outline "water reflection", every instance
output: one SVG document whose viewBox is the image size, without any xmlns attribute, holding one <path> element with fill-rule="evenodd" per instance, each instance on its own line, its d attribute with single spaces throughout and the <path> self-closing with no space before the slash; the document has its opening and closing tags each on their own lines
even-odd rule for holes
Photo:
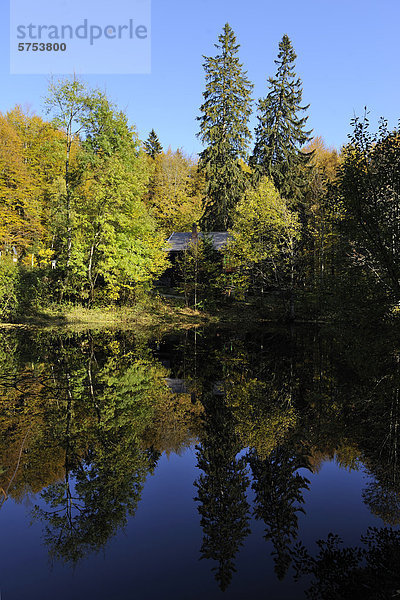
<svg viewBox="0 0 400 600">
<path fill-rule="evenodd" d="M 88 333 L 80 336 L 51 336 L 39 339 L 33 334 L 28 341 L 24 335 L 14 347 L 14 354 L 7 353 L 12 336 L 6 336 L 3 341 L 6 345 L 1 380 L 2 415 L 1 430 L 1 487 L 4 502 L 8 496 L 21 500 L 24 495 L 39 493 L 43 502 L 33 510 L 33 517 L 44 522 L 44 538 L 52 557 L 75 563 L 87 553 L 100 550 L 136 510 L 147 475 L 154 470 L 161 451 L 177 451 L 193 442 L 201 407 L 199 402 L 193 406 L 189 398 L 177 398 L 165 384 L 166 369 L 153 357 L 147 347 L 130 337 Z M 34 348 L 28 364 L 23 361 L 29 347 Z"/>
<path fill-rule="evenodd" d="M 292 553 L 295 567 L 295 579 L 304 576 L 312 576 L 312 583 L 305 596 L 313 600 L 351 600 L 386 600 L 399 597 L 399 589 L 400 577 L 399 571 L 400 549 L 400 532 L 387 528 L 368 528 L 367 532 L 361 538 L 359 547 L 345 547 L 342 540 L 337 535 L 329 534 L 327 540 L 318 540 L 317 544 L 319 551 L 315 557 L 299 542 Z"/>
<path fill-rule="evenodd" d="M 195 445 L 200 473 L 194 480 L 194 500 L 197 506 L 203 538 L 199 556 L 208 561 L 221 590 L 230 589 L 239 553 L 251 531 L 253 522 L 263 523 L 266 555 L 271 552 L 277 579 L 291 576 L 313 578 L 307 595 L 311 598 L 390 598 L 400 586 L 400 575 L 395 567 L 400 547 L 399 532 L 385 527 L 367 531 L 357 547 L 345 547 L 334 532 L 324 541 L 318 541 L 319 554 L 304 545 L 298 535 L 298 516 L 308 510 L 303 495 L 310 487 L 310 477 L 326 459 L 334 458 L 341 467 L 356 472 L 361 466 L 370 475 L 363 489 L 363 503 L 388 526 L 400 525 L 399 434 L 399 349 L 396 332 L 388 327 L 386 331 L 313 330 L 300 328 L 235 332 L 223 330 L 189 330 L 156 340 L 144 332 L 92 332 L 59 334 L 39 331 L 3 332 L 0 338 L 0 507 L 10 498 L 16 501 L 35 496 L 32 517 L 43 524 L 44 541 L 52 558 L 76 565 L 84 556 L 102 549 L 136 512 L 148 474 L 154 473 L 161 454 L 180 453 Z"/>
<path fill-rule="evenodd" d="M 215 578 L 223 591 L 228 587 L 235 569 L 235 556 L 245 537 L 250 533 L 249 522 L 250 509 L 246 496 L 246 490 L 249 482 L 246 472 L 246 457 L 237 458 L 241 447 L 235 427 L 235 420 L 223 397 L 210 393 L 204 395 L 204 404 L 205 408 L 201 443 L 198 447 L 198 466 L 203 472 L 195 483 L 197 490 L 196 500 L 199 504 L 199 511 L 204 534 L 200 557 L 213 560 L 218 565 L 211 568 L 215 571 Z"/>
</svg>

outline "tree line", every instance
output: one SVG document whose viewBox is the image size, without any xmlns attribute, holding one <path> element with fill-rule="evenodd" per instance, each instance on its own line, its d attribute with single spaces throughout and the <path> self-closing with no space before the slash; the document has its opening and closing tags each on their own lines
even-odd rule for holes
<svg viewBox="0 0 400 600">
<path fill-rule="evenodd" d="M 18 106 L 0 117 L 0 314 L 3 319 L 30 306 L 51 302 L 75 301 L 86 305 L 135 302 L 142 290 L 149 290 L 169 266 L 164 242 L 173 231 L 190 231 L 194 222 L 204 231 L 229 231 L 231 240 L 218 256 L 197 243 L 184 254 L 185 294 L 188 299 L 194 276 L 187 276 L 191 264 L 196 265 L 196 278 L 204 272 L 203 302 L 256 298 L 262 303 L 275 296 L 290 319 L 295 317 L 295 306 L 300 304 L 309 312 L 321 314 L 332 312 L 337 301 L 372 300 L 374 304 L 396 311 L 399 300 L 399 170 L 399 134 L 382 119 L 378 133 L 369 132 L 368 115 L 353 120 L 353 132 L 340 152 L 328 147 L 307 128 L 309 105 L 303 105 L 302 83 L 295 70 L 296 53 L 287 34 L 279 43 L 275 75 L 268 78 L 266 95 L 256 103 L 257 121 L 252 149 L 249 121 L 253 110 L 252 85 L 238 57 L 239 45 L 232 29 L 227 23 L 218 39 L 215 56 L 204 57 L 205 89 L 200 109 L 198 136 L 204 148 L 196 161 L 181 150 L 164 150 L 154 129 L 143 143 L 123 112 L 111 102 L 103 91 L 89 88 L 77 78 L 52 81 L 44 104 L 48 120 L 25 112 Z M 197 256 L 207 257 L 199 267 Z"/>
</svg>

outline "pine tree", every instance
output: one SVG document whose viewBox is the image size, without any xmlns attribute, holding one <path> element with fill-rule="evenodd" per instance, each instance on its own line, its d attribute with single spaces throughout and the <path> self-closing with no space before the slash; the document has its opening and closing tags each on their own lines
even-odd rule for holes
<svg viewBox="0 0 400 600">
<path fill-rule="evenodd" d="M 313 154 L 301 152 L 301 147 L 311 140 L 311 131 L 306 131 L 305 126 L 308 116 L 298 116 L 308 109 L 309 105 L 301 107 L 302 99 L 302 81 L 296 76 L 294 68 L 296 56 L 289 38 L 285 33 L 279 45 L 278 59 L 274 61 L 278 67 L 275 78 L 269 77 L 269 92 L 266 98 L 260 99 L 258 103 L 258 125 L 255 132 L 256 140 L 252 160 L 257 176 L 266 175 L 272 178 L 276 187 L 285 198 L 300 200 L 305 182 L 306 171 L 305 167 Z"/>
<path fill-rule="evenodd" d="M 158 155 L 162 153 L 163 148 L 156 133 L 153 128 L 149 134 L 148 139 L 144 143 L 144 148 L 146 153 L 153 159 Z"/>
<path fill-rule="evenodd" d="M 210 559 L 217 563 L 212 569 L 221 591 L 225 591 L 228 587 L 235 571 L 235 558 L 246 537 L 250 533 L 249 522 L 249 506 L 246 496 L 246 492 L 249 482 L 246 470 L 246 460 L 244 456 L 237 458 L 238 453 L 241 449 L 235 430 L 235 422 L 232 411 L 221 398 L 213 396 L 206 392 L 203 396 L 204 409 L 204 432 L 202 442 L 197 448 L 198 468 L 203 471 L 195 483 L 197 490 L 198 511 L 201 517 L 200 523 L 203 530 L 203 539 L 201 549 L 201 558 Z"/>
<path fill-rule="evenodd" d="M 209 230 L 225 230 L 231 225 L 233 209 L 243 193 L 245 186 L 245 175 L 239 159 L 245 159 L 249 140 L 251 135 L 248 125 L 248 120 L 251 113 L 251 91 L 253 86 L 248 79 L 237 56 L 239 47 L 232 29 L 227 23 L 215 46 L 219 51 L 216 57 L 205 57 L 204 67 L 206 76 L 206 89 L 204 93 L 204 102 L 201 109 L 199 138 L 206 147 L 200 154 L 199 169 L 205 173 L 207 188 L 206 192 L 208 200 L 203 221 L 203 225 Z"/>
<path fill-rule="evenodd" d="M 252 488 L 255 493 L 255 509 L 254 514 L 257 520 L 262 520 L 266 524 L 264 539 L 273 543 L 272 555 L 275 563 L 275 572 L 279 580 L 283 580 L 291 563 L 291 548 L 297 536 L 298 524 L 298 512 L 305 512 L 301 505 L 304 503 L 303 490 L 309 490 L 309 480 L 298 472 L 299 468 L 308 468 L 308 462 L 288 445 L 281 445 L 274 449 L 267 458 L 263 460 L 258 457 L 255 450 L 250 451 L 248 457 L 253 476 Z"/>
</svg>

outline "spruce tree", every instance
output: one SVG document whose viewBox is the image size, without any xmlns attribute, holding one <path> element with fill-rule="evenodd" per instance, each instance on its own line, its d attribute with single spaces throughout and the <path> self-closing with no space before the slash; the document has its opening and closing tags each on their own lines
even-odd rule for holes
<svg viewBox="0 0 400 600">
<path fill-rule="evenodd" d="M 144 147 L 145 151 L 151 158 L 155 159 L 157 155 L 162 153 L 163 148 L 153 128 L 149 134 L 148 139 L 144 143 Z"/>
<path fill-rule="evenodd" d="M 294 69 L 296 56 L 289 38 L 285 33 L 279 45 L 279 53 L 276 62 L 277 68 L 276 77 L 269 77 L 269 94 L 258 102 L 258 125 L 255 131 L 255 147 L 251 161 L 257 177 L 266 175 L 272 178 L 276 187 L 284 198 L 297 200 L 301 199 L 304 188 L 307 169 L 305 168 L 312 154 L 302 152 L 301 147 L 311 140 L 311 131 L 307 131 L 305 127 L 308 116 L 301 116 L 310 106 L 302 106 L 302 82 L 297 76 Z"/>
<path fill-rule="evenodd" d="M 279 580 L 283 580 L 292 561 L 292 546 L 296 539 L 298 527 L 298 512 L 304 512 L 302 505 L 304 503 L 303 490 L 309 490 L 309 479 L 299 474 L 298 469 L 309 467 L 307 460 L 296 452 L 289 444 L 277 446 L 264 460 L 260 458 L 255 450 L 250 450 L 248 457 L 253 477 L 252 487 L 255 494 L 255 518 L 265 522 L 265 532 L 264 539 L 273 543 L 272 555 L 275 563 L 275 572 Z"/>
<path fill-rule="evenodd" d="M 216 45 L 218 52 L 215 57 L 205 57 L 204 65 L 206 80 L 206 89 L 203 95 L 204 99 L 201 109 L 199 138 L 206 147 L 200 154 L 199 169 L 205 173 L 207 185 L 206 191 L 208 200 L 202 224 L 209 230 L 225 230 L 232 224 L 232 213 L 245 188 L 245 175 L 239 159 L 246 159 L 246 152 L 251 135 L 248 125 L 252 102 L 251 93 L 253 86 L 248 79 L 237 56 L 239 46 L 230 25 L 226 23 Z"/>
<path fill-rule="evenodd" d="M 197 494 L 195 500 L 199 502 L 198 511 L 201 517 L 200 523 L 203 530 L 203 540 L 201 548 L 201 558 L 210 559 L 218 563 L 212 568 L 221 591 L 225 591 L 228 587 L 235 571 L 235 558 L 246 537 L 250 533 L 249 522 L 250 511 L 246 493 L 249 481 L 247 476 L 245 456 L 237 457 L 241 447 L 235 431 L 235 420 L 231 409 L 226 405 L 225 400 L 203 391 L 202 401 L 204 405 L 204 427 L 201 445 L 197 446 L 198 468 L 203 471 L 195 483 Z"/>
</svg>

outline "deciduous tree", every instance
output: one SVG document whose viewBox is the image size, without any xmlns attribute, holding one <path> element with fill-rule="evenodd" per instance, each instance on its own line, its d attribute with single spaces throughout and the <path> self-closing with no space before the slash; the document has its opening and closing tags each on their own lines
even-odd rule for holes
<svg viewBox="0 0 400 600">
<path fill-rule="evenodd" d="M 155 160 L 151 160 L 150 168 L 153 168 L 153 173 L 150 178 L 151 193 L 147 195 L 146 203 L 152 215 L 156 220 L 158 225 L 167 237 L 174 231 L 190 231 L 194 222 L 199 222 L 203 214 L 204 178 L 202 174 L 198 172 L 196 163 L 187 156 L 180 150 L 173 152 L 169 148 L 168 151 L 157 156 Z"/>
<path fill-rule="evenodd" d="M 296 213 L 290 210 L 287 203 L 280 195 L 269 178 L 262 178 L 255 189 L 249 189 L 237 207 L 232 228 L 232 241 L 228 244 L 226 253 L 231 265 L 235 270 L 233 276 L 237 290 L 247 290 L 251 285 L 256 293 L 264 293 L 268 287 L 274 287 L 286 293 L 292 299 L 294 289 L 295 277 L 295 258 L 296 244 L 300 235 L 300 224 Z"/>
<path fill-rule="evenodd" d="M 344 215 L 342 232 L 348 236 L 353 260 L 362 268 L 372 273 L 381 287 L 397 302 L 400 300 L 400 161 L 400 133 L 396 130 L 389 132 L 386 121 L 382 120 L 378 134 L 370 133 L 368 119 L 366 115 L 363 119 L 356 118 L 353 122 L 354 129 L 348 145 L 343 149 L 343 161 L 340 169 L 338 183 L 339 200 L 343 202 Z"/>
</svg>

